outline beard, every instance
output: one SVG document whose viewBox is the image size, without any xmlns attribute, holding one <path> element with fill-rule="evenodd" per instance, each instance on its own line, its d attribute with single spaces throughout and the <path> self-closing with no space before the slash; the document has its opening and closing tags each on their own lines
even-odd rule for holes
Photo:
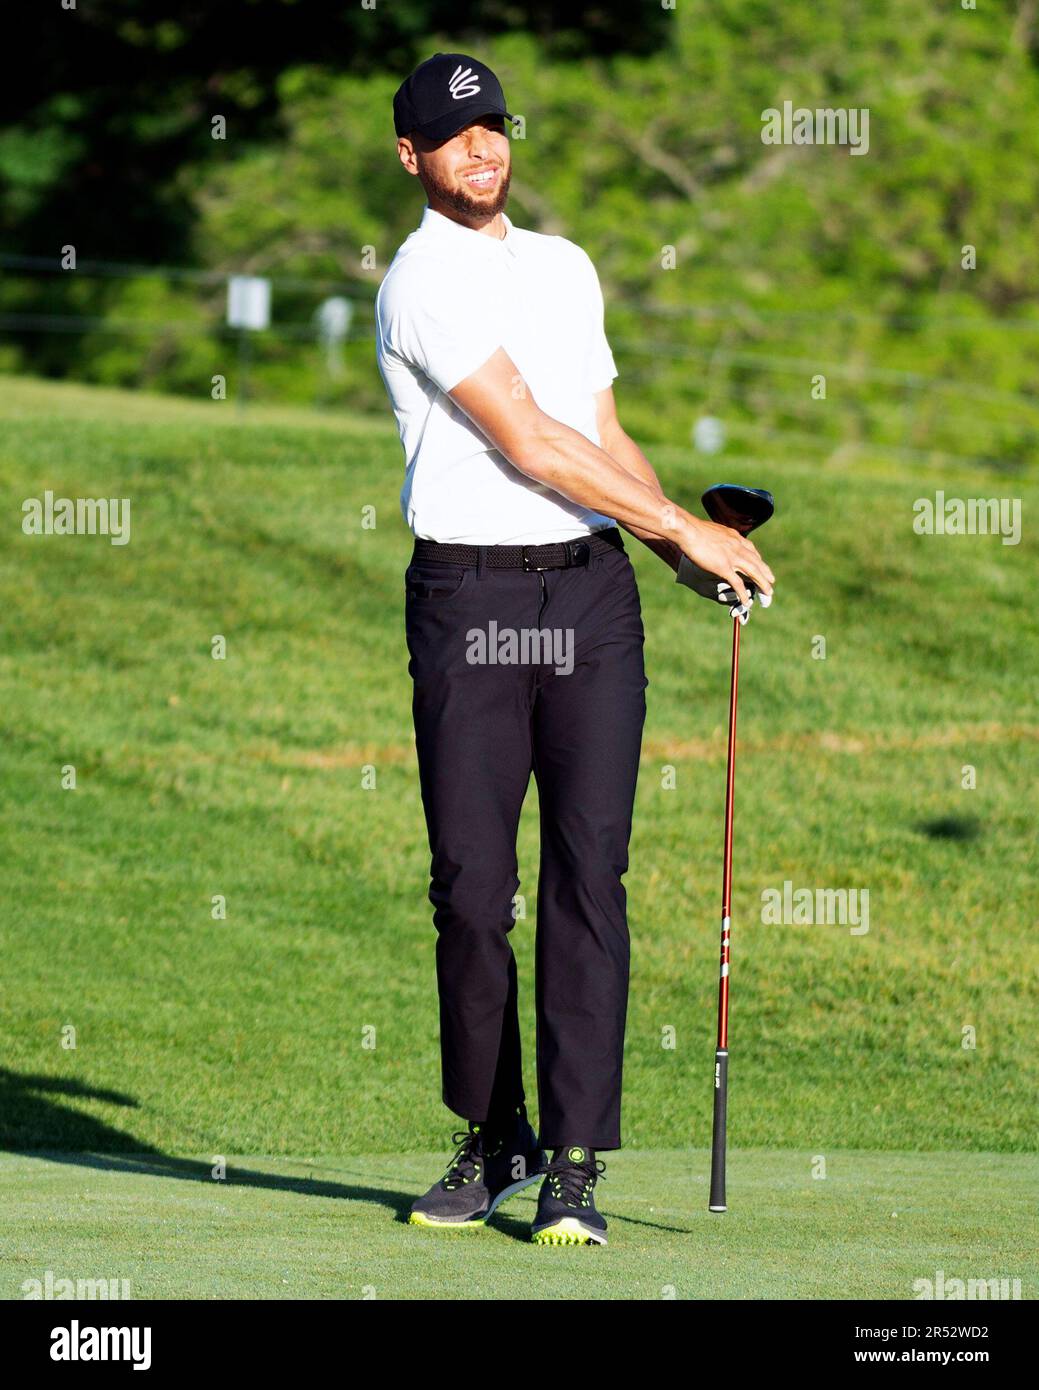
<svg viewBox="0 0 1039 1390">
<path fill-rule="evenodd" d="M 473 194 L 467 188 L 443 183 L 427 170 L 422 180 L 427 196 L 432 196 L 467 218 L 490 220 L 502 212 L 506 206 L 511 178 L 511 167 L 502 170 L 498 190 L 492 199 Z"/>
</svg>

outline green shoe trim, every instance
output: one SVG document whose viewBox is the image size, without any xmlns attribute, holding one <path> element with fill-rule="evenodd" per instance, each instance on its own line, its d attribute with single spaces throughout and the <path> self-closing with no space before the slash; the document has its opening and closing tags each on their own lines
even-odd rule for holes
<svg viewBox="0 0 1039 1390">
<path fill-rule="evenodd" d="M 424 1213 L 412 1211 L 409 1216 L 408 1224 L 429 1228 L 455 1230 L 484 1227 L 487 1219 L 483 1217 L 461 1221 L 438 1220 L 428 1216 Z"/>
<path fill-rule="evenodd" d="M 539 1245 L 573 1245 L 606 1244 L 606 1236 L 596 1239 L 573 1218 L 563 1218 L 551 1226 L 543 1228 L 532 1234 L 532 1242 Z"/>
</svg>

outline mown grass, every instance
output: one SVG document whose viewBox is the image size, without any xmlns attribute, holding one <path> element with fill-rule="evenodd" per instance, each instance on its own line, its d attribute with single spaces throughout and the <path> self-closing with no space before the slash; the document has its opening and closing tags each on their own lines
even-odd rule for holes
<svg viewBox="0 0 1039 1390">
<path fill-rule="evenodd" d="M 382 423 L 198 405 L 8 379 L 0 395 L 0 762 L 5 793 L 0 838 L 5 877 L 2 1143 L 16 1149 L 342 1155 L 443 1150 L 451 1119 L 440 1104 L 428 856 L 412 748 L 401 578 L 410 543 L 396 506 L 402 467 L 395 432 Z M 1034 1151 L 1037 1082 L 1034 801 L 1037 649 L 1035 485 L 975 474 L 898 476 L 886 465 L 710 463 L 663 449 L 653 455 L 668 491 L 687 503 L 722 475 L 774 489 L 779 509 L 760 542 L 779 577 L 776 605 L 745 630 L 736 840 L 730 1137 L 733 1148 Z M 657 561 L 631 541 L 646 618 L 649 713 L 627 884 L 634 953 L 625 1086 L 625 1142 L 649 1150 L 706 1144 L 711 1094 L 728 633 L 724 616 L 675 587 Z M 21 501 L 51 488 L 57 495 L 131 497 L 134 539 L 122 548 L 101 537 L 29 537 L 20 532 Z M 1016 495 L 1024 500 L 1024 538 L 915 536 L 911 502 L 941 487 L 964 496 Z M 793 886 L 869 889 L 869 929 L 761 924 L 761 892 Z M 520 861 L 528 914 L 515 928 L 529 1062 L 537 829 L 534 786 L 522 819 Z M 215 634 L 227 639 L 227 660 L 210 657 Z M 61 789 L 61 768 L 72 764 L 77 789 Z M 210 915 L 216 894 L 227 898 L 226 921 Z M 76 1049 L 62 1048 L 63 1026 L 76 1028 Z"/>
<path fill-rule="evenodd" d="M 171 1161 L 153 1157 L 0 1155 L 0 1195 L 5 1213 L 5 1248 L 0 1264 L 0 1298 L 20 1298 L 47 1278 L 128 1280 L 131 1298 L 490 1299 L 915 1299 L 924 1280 L 980 1279 L 1019 1280 L 1020 1298 L 1034 1298 L 1039 1268 L 1031 1232 L 1038 1163 L 1033 1155 L 807 1152 L 740 1150 L 731 1163 L 730 1209 L 723 1217 L 707 1212 L 707 1153 L 651 1150 L 625 1153 L 612 1163 L 598 1198 L 609 1224 L 607 1249 L 537 1247 L 528 1243 L 536 1189 L 528 1189 L 504 1205 L 486 1228 L 453 1233 L 424 1230 L 403 1224 L 409 1203 L 443 1156 L 427 1154 L 238 1159 L 215 1181 L 209 1158 Z"/>
</svg>

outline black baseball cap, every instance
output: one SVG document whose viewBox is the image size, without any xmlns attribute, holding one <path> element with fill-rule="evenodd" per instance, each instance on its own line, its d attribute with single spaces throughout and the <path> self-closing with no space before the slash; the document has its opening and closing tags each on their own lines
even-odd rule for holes
<svg viewBox="0 0 1039 1390">
<path fill-rule="evenodd" d="M 393 102 L 395 132 L 399 137 L 415 130 L 433 141 L 446 140 L 479 116 L 492 114 L 514 120 L 506 110 L 503 90 L 495 74 L 485 65 L 467 55 L 455 53 L 437 53 L 417 67 L 396 92 Z"/>
</svg>

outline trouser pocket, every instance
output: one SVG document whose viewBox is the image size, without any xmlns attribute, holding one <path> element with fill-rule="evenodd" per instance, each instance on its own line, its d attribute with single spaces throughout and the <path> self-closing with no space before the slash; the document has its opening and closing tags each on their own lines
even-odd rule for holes
<svg viewBox="0 0 1039 1390">
<path fill-rule="evenodd" d="M 471 567 L 439 562 L 424 562 L 410 563 L 405 573 L 405 591 L 407 600 L 417 602 L 444 602 L 454 598 L 466 588 L 474 571 Z"/>
</svg>

